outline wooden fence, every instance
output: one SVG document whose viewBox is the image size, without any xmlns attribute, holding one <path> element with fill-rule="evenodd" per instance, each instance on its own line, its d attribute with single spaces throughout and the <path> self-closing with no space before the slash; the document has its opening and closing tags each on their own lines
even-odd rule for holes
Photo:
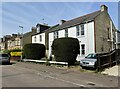
<svg viewBox="0 0 120 89">
<path fill-rule="evenodd" d="M 110 52 L 106 53 L 101 53 L 97 54 L 97 71 L 99 72 L 105 68 L 110 67 L 114 65 L 118 64 L 118 60 L 120 60 L 119 57 L 120 59 L 120 49 L 116 49 L 118 50 L 114 50 Z"/>
</svg>

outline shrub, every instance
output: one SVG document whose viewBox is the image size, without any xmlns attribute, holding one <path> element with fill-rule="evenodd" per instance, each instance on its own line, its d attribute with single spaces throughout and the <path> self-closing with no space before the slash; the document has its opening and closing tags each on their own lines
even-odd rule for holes
<svg viewBox="0 0 120 89">
<path fill-rule="evenodd" d="M 39 60 L 44 57 L 45 57 L 45 46 L 43 44 L 39 44 L 33 43 L 35 44 L 26 44 L 23 48 L 23 55 L 24 55 L 26 59 L 32 59 Z"/>
<path fill-rule="evenodd" d="M 52 53 L 54 54 L 55 58 L 55 60 L 59 62 L 59 61 L 62 62 L 68 62 L 69 65 L 70 63 L 70 65 L 75 63 L 77 55 L 81 52 L 79 50 L 80 48 L 78 39 L 74 38 L 69 38 L 71 37 L 67 38 L 59 38 L 54 40 L 52 46 Z"/>
</svg>

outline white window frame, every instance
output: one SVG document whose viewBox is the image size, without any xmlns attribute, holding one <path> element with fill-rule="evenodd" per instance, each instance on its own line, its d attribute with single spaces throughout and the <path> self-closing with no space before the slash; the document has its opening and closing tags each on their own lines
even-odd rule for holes
<svg viewBox="0 0 120 89">
<path fill-rule="evenodd" d="M 54 34 L 54 39 L 58 38 L 59 34 L 58 31 L 55 31 Z"/>
<path fill-rule="evenodd" d="M 38 25 L 37 29 L 37 33 L 40 33 L 40 27 Z"/>
<path fill-rule="evenodd" d="M 81 32 L 81 36 L 84 36 L 85 35 L 85 31 L 84 24 L 81 24 L 80 27 Z M 83 33 L 83 34 L 82 35 L 82 33 Z"/>
<path fill-rule="evenodd" d="M 76 27 L 76 36 L 80 36 L 80 26 L 78 24 Z"/>
<path fill-rule="evenodd" d="M 65 37 L 68 37 L 68 28 L 66 28 L 65 31 Z"/>
<path fill-rule="evenodd" d="M 42 35 L 39 36 L 40 42 L 42 42 Z"/>
<path fill-rule="evenodd" d="M 85 55 L 85 44 L 81 44 L 81 55 Z M 84 50 L 83 47 L 82 46 L 84 46 Z"/>
</svg>

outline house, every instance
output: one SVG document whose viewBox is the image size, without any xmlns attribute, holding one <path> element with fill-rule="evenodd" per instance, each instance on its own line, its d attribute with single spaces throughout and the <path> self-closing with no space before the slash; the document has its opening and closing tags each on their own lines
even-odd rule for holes
<svg viewBox="0 0 120 89">
<path fill-rule="evenodd" d="M 51 27 L 46 28 L 42 30 L 41 26 L 42 26 L 41 24 L 37 24 L 36 26 L 37 30 L 37 33 L 33 35 L 32 36 L 32 43 L 37 43 L 44 44 L 46 46 L 46 50 L 48 57 L 49 58 L 52 53 L 52 49 L 51 47 L 54 40 L 54 39 L 64 37 L 70 37 L 77 38 L 79 40 L 80 48 L 80 55 L 78 55 L 77 60 L 79 60 L 81 56 L 82 57 L 83 57 L 90 53 L 96 53 L 100 52 L 100 53 L 104 52 L 108 52 L 115 49 L 116 47 L 116 29 L 112 20 L 108 12 L 108 7 L 104 5 L 101 5 L 100 10 L 94 12 L 77 18 L 71 20 L 65 21 L 66 20 L 61 20 L 61 23 Z"/>
<path fill-rule="evenodd" d="M 48 33 L 55 29 L 58 25 L 58 24 L 54 26 L 50 26 L 52 27 L 40 24 L 38 25 L 37 23 L 36 27 L 37 29 L 37 33 L 33 35 L 32 36 L 32 43 L 35 43 L 44 44 L 46 48 L 46 55 L 48 55 L 49 46 L 48 48 L 49 42 L 48 44 L 49 40 L 48 42 L 49 37 L 48 39 Z M 40 26 L 40 27 L 39 28 L 39 26 Z"/>
<path fill-rule="evenodd" d="M 23 40 L 22 38 L 23 46 L 26 44 L 32 43 L 32 35 L 36 34 L 37 32 L 37 31 L 36 27 L 32 27 L 30 32 L 28 32 L 24 34 L 23 35 Z"/>
<path fill-rule="evenodd" d="M 11 37 L 11 35 L 6 35 L 2 38 L 0 38 L 0 51 L 3 51 L 8 49 L 8 42 L 7 42 Z"/>
<path fill-rule="evenodd" d="M 120 31 L 118 29 L 116 32 L 116 49 L 120 49 Z"/>
<path fill-rule="evenodd" d="M 44 31 L 48 29 L 49 27 L 50 29 L 50 26 L 39 24 L 36 25 L 37 33 L 33 35 L 32 36 L 32 43 L 38 43 L 46 45 L 45 44 L 45 35 Z"/>
<path fill-rule="evenodd" d="M 64 37 L 70 37 L 77 38 L 79 40 L 80 48 L 80 55 L 78 55 L 77 60 L 79 60 L 81 56 L 82 57 L 83 57 L 90 53 L 107 52 L 111 51 L 111 50 L 115 49 L 115 43 L 116 39 L 115 35 L 116 29 L 112 20 L 108 12 L 108 7 L 104 5 L 101 5 L 100 10 L 94 12 L 77 18 L 71 20 L 65 21 L 66 20 L 61 20 L 61 24 L 55 28 L 56 29 L 50 31 L 48 34 L 49 51 L 48 56 L 50 56 L 52 52 L 51 48 L 52 42 L 55 40 L 53 39 Z"/>
<path fill-rule="evenodd" d="M 20 49 L 22 48 L 21 42 L 22 42 L 21 38 L 22 40 L 22 35 L 20 34 L 12 34 L 11 38 L 7 41 L 7 46 L 8 46 L 7 50 Z"/>
<path fill-rule="evenodd" d="M 2 51 L 4 49 L 3 38 L 0 38 L 0 51 Z"/>
</svg>

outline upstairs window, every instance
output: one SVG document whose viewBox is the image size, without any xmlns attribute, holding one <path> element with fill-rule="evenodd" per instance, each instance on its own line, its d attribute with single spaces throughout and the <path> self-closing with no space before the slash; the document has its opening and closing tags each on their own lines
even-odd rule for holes
<svg viewBox="0 0 120 89">
<path fill-rule="evenodd" d="M 76 36 L 80 36 L 80 29 L 79 25 L 77 26 L 76 27 Z"/>
<path fill-rule="evenodd" d="M 65 37 L 68 37 L 68 29 L 65 29 Z"/>
<path fill-rule="evenodd" d="M 39 40 L 40 38 L 40 43 L 42 40 L 42 35 L 40 35 Z"/>
<path fill-rule="evenodd" d="M 76 36 L 81 36 L 85 35 L 84 28 L 84 24 L 82 24 L 77 26 L 76 27 Z"/>
<path fill-rule="evenodd" d="M 107 31 L 108 35 L 108 39 L 110 39 L 110 28 L 107 28 L 108 33 Z"/>
<path fill-rule="evenodd" d="M 54 39 L 58 38 L 58 31 L 55 31 L 54 34 Z"/>
<path fill-rule="evenodd" d="M 80 25 L 81 29 L 81 36 L 84 35 L 84 24 L 82 24 Z"/>
<path fill-rule="evenodd" d="M 40 27 L 38 25 L 37 29 L 37 33 L 40 33 Z"/>
</svg>

